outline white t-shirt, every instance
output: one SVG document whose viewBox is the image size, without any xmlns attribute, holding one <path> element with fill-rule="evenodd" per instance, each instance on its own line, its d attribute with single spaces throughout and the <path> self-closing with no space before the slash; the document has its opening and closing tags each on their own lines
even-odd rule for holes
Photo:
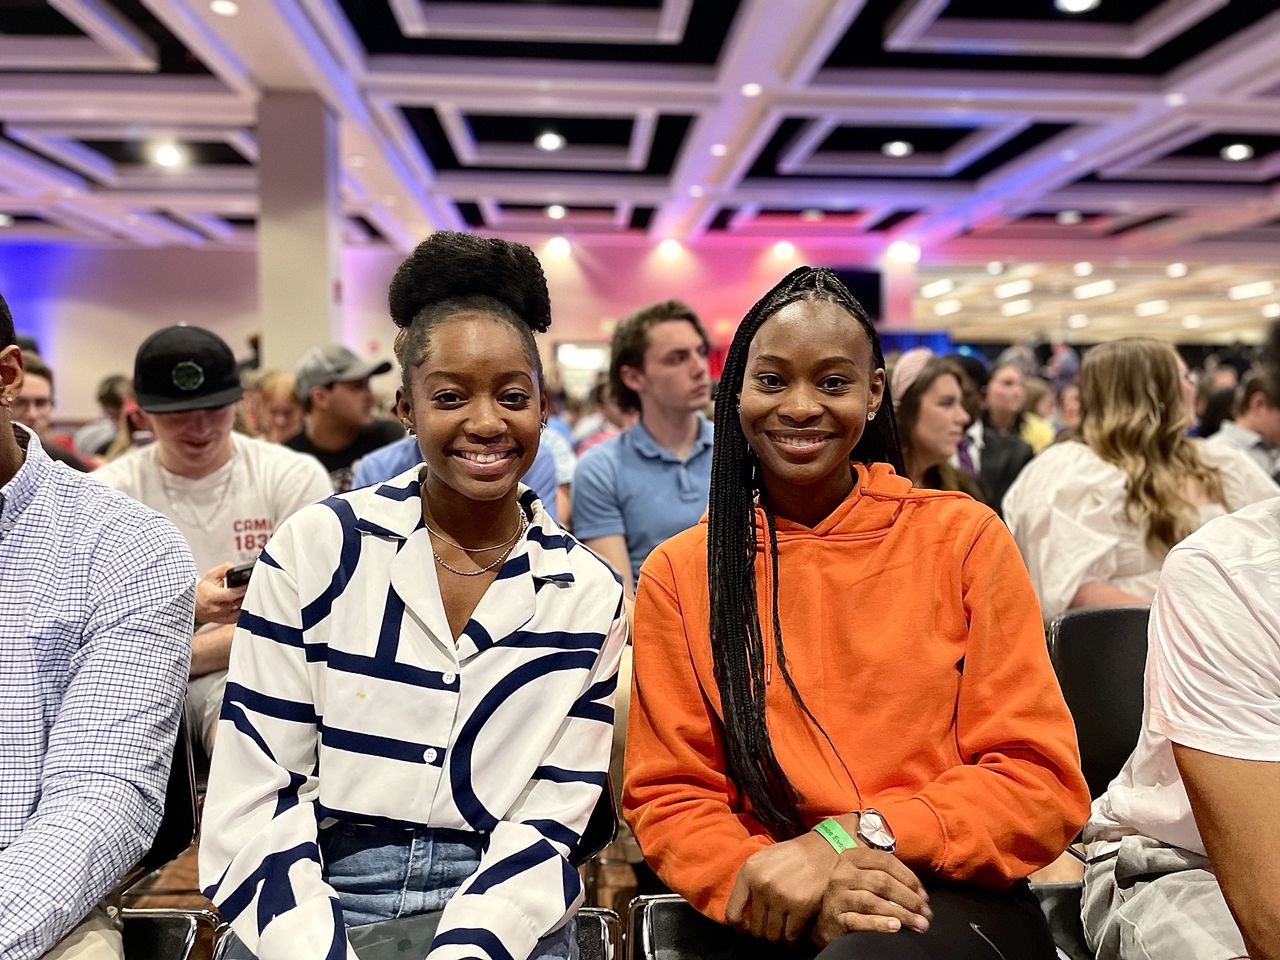
<svg viewBox="0 0 1280 960">
<path fill-rule="evenodd" d="M 1147 548 L 1144 529 L 1129 520 L 1125 510 L 1126 473 L 1081 442 L 1069 441 L 1050 446 L 1024 467 L 1003 500 L 1003 515 L 1029 571 L 1046 623 L 1066 610 L 1082 584 L 1093 581 L 1105 582 L 1147 601 L 1153 597 L 1164 557 Z M 1203 462 L 1220 471 L 1228 510 L 1214 503 L 1200 509 L 1200 522 L 1280 494 L 1280 488 L 1243 452 L 1228 448 L 1212 448 L 1194 440 Z"/>
<path fill-rule="evenodd" d="M 222 562 L 241 563 L 254 560 L 278 525 L 302 506 L 324 499 L 334 493 L 327 472 L 316 459 L 275 444 L 233 433 L 233 458 L 209 476 L 193 480 L 173 474 L 160 465 L 156 443 L 133 451 L 93 472 L 94 477 L 171 519 L 187 540 L 201 575 Z"/>
<path fill-rule="evenodd" d="M 1206 853 L 1173 757 L 1171 742 L 1228 758 L 1280 762 L 1280 496 L 1210 522 L 1169 552 L 1152 609 L 1145 686 L 1143 732 L 1133 755 L 1102 797 L 1095 801 L 1086 839 L 1114 840 L 1135 833 L 1202 854 Z"/>
</svg>

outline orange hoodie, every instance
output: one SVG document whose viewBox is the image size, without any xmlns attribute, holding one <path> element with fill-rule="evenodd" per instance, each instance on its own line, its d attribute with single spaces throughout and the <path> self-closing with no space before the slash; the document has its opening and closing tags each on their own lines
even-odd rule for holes
<svg viewBox="0 0 1280 960">
<path fill-rule="evenodd" d="M 780 618 L 788 668 L 807 705 L 827 732 L 850 774 L 795 703 L 775 663 L 763 515 L 758 513 L 757 592 L 766 650 L 766 717 L 772 744 L 809 824 L 861 808 L 874 807 L 884 813 L 897 838 L 899 857 L 916 872 L 1000 889 L 1057 858 L 1089 815 L 1089 795 L 1080 771 L 1074 728 L 1050 665 L 1035 593 L 1011 536 L 995 514 L 961 494 L 917 490 L 885 464 L 859 467 L 854 489 L 844 503 L 813 529 L 777 519 Z M 727 774 L 722 713 L 709 645 L 705 520 L 655 549 L 641 569 L 635 613 L 634 674 L 626 753 L 624 811 L 649 863 L 666 883 L 704 913 L 720 922 L 736 874 L 749 855 L 776 841 L 752 815 Z"/>
</svg>

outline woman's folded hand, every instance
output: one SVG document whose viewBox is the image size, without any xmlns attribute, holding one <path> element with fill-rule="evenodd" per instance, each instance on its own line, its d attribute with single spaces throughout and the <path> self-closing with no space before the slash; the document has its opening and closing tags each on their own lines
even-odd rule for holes
<svg viewBox="0 0 1280 960">
<path fill-rule="evenodd" d="M 801 940 L 822 903 L 837 857 L 831 846 L 820 835 L 811 834 L 769 846 L 752 855 L 740 869 L 726 907 L 726 921 L 731 925 L 754 936 L 774 942 L 796 943 Z"/>
<path fill-rule="evenodd" d="M 916 876 L 892 854 L 862 846 L 841 852 L 829 877 L 812 935 L 814 942 L 823 947 L 849 932 L 864 931 L 892 933 L 906 927 L 922 932 L 928 929 L 932 914 L 924 887 Z"/>
</svg>

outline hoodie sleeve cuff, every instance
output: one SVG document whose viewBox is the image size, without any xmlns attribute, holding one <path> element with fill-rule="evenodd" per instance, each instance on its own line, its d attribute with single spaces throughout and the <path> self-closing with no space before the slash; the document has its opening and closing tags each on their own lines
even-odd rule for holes
<svg viewBox="0 0 1280 960">
<path fill-rule="evenodd" d="M 930 873 L 941 873 L 946 859 L 947 839 L 944 827 L 933 808 L 923 800 L 915 797 L 902 800 L 888 801 L 877 804 L 877 808 L 884 816 L 894 833 L 896 841 L 896 856 L 910 867 L 927 869 Z"/>
</svg>

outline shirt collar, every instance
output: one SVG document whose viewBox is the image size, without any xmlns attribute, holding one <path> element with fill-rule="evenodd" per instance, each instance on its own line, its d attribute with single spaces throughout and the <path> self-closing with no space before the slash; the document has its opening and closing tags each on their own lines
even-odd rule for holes
<svg viewBox="0 0 1280 960">
<path fill-rule="evenodd" d="M 1219 430 L 1230 438 L 1234 435 L 1234 440 L 1242 446 L 1256 447 L 1266 450 L 1270 450 L 1270 446 L 1260 434 L 1241 426 L 1233 420 L 1226 420 L 1220 425 Z"/>
<path fill-rule="evenodd" d="M 367 534 L 405 540 L 421 529 L 426 534 L 421 511 L 419 465 L 415 465 L 403 473 L 368 490 L 358 503 L 351 503 L 357 515 L 356 528 Z M 530 519 L 525 549 L 515 551 L 507 563 L 527 554 L 529 571 L 535 579 L 569 583 L 574 581 L 568 555 L 578 544 L 557 526 L 543 508 L 532 490 L 521 486 L 520 503 Z"/>
<path fill-rule="evenodd" d="M 53 467 L 53 462 L 44 451 L 36 435 L 28 427 L 14 422 L 12 428 L 20 447 L 25 448 L 25 459 L 15 476 L 0 489 L 0 531 L 9 529 L 29 504 Z"/>
<path fill-rule="evenodd" d="M 713 442 L 713 424 L 699 413 L 698 416 L 699 427 L 698 434 L 686 458 L 682 460 L 673 452 L 661 446 L 648 431 L 641 420 L 622 434 L 639 454 L 648 458 L 675 463 L 687 462 L 705 449 L 710 448 Z"/>
</svg>

